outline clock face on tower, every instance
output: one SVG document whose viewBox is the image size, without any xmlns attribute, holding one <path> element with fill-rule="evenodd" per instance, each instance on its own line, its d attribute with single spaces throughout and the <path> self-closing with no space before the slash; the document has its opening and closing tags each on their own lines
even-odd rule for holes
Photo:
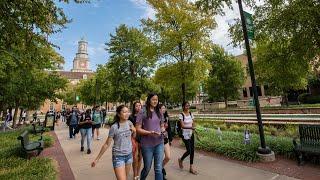
<svg viewBox="0 0 320 180">
<path fill-rule="evenodd" d="M 80 51 L 85 51 L 85 46 L 86 45 L 82 44 L 80 46 Z"/>
</svg>

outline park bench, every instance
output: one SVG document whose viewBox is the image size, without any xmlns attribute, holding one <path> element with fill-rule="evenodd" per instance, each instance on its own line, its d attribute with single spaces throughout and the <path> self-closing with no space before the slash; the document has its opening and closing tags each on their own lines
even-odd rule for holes
<svg viewBox="0 0 320 180">
<path fill-rule="evenodd" d="M 36 134 L 40 133 L 42 135 L 45 130 L 43 126 L 42 125 L 38 125 L 38 127 L 36 123 L 32 123 L 32 127 L 33 125 L 31 132 L 32 134 Z"/>
<path fill-rule="evenodd" d="M 37 152 L 37 155 L 39 155 L 44 148 L 44 141 L 42 139 L 42 134 L 41 137 L 38 141 L 30 141 L 29 138 L 29 131 L 25 130 L 17 139 L 21 141 L 22 152 L 23 150 L 26 154 L 28 159 L 31 157 L 29 156 L 35 152 Z"/>
<path fill-rule="evenodd" d="M 300 144 L 297 143 L 296 139 L 297 138 L 293 139 L 294 149 L 298 162 L 298 165 L 301 165 L 306 154 L 320 155 L 320 125 L 309 125 L 301 124 L 299 126 Z"/>
</svg>

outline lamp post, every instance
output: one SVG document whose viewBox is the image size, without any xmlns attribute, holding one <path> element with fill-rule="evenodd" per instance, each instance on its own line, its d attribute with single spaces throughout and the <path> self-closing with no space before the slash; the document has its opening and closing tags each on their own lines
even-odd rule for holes
<svg viewBox="0 0 320 180">
<path fill-rule="evenodd" d="M 253 65 L 250 48 L 248 35 L 248 31 L 246 26 L 246 22 L 241 0 L 238 0 L 239 9 L 240 13 L 242 26 L 244 37 L 247 55 L 248 59 L 248 63 L 250 72 L 251 79 L 253 91 L 254 99 L 256 110 L 257 119 L 258 123 L 260 139 L 261 147 L 258 148 L 258 153 L 263 154 L 271 154 L 271 152 L 270 148 L 266 146 L 264 133 L 261 115 L 260 108 L 260 106 L 258 98 L 258 94 L 257 90 L 255 77 Z"/>
</svg>

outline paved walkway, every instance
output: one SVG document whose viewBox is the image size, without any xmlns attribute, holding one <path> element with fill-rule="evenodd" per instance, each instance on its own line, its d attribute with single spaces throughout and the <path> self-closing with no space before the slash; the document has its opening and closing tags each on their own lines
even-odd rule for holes
<svg viewBox="0 0 320 180">
<path fill-rule="evenodd" d="M 249 167 L 240 164 L 222 160 L 196 153 L 195 156 L 195 166 L 199 173 L 197 176 L 193 175 L 188 172 L 188 168 L 181 170 L 178 167 L 177 159 L 183 152 L 183 150 L 178 148 L 172 147 L 171 151 L 172 153 L 172 158 L 166 167 L 167 173 L 167 178 L 170 180 L 192 180 L 196 179 L 207 180 L 258 180 L 293 180 L 296 178 L 293 178 L 262 170 Z M 111 159 L 111 148 L 108 149 L 95 168 L 91 168 L 90 165 L 99 152 L 102 145 L 105 141 L 107 137 L 108 131 L 107 129 L 100 129 L 102 136 L 101 136 L 103 140 L 94 140 L 92 147 L 92 154 L 88 155 L 85 151 L 80 153 L 80 134 L 77 135 L 76 139 L 68 139 L 68 128 L 64 123 L 63 125 L 57 126 L 55 132 L 59 140 L 76 180 L 93 180 L 112 179 L 116 179 L 113 171 Z M 148 180 L 154 179 L 153 168 L 150 172 Z M 189 159 L 187 158 L 185 162 L 185 167 L 188 167 L 188 164 Z M 129 178 L 132 179 L 132 171 Z"/>
</svg>

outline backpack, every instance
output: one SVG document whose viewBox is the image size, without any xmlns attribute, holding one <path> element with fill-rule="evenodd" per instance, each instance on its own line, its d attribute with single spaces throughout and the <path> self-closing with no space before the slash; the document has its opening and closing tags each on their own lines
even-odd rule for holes
<svg viewBox="0 0 320 180">
<path fill-rule="evenodd" d="M 176 131 L 179 137 L 182 138 L 183 138 L 183 133 L 181 124 L 180 120 L 177 120 L 176 123 Z M 183 122 L 185 118 L 184 113 L 179 113 L 181 114 L 183 118 L 182 119 Z M 190 116 L 192 116 L 191 112 L 189 112 Z"/>
</svg>

